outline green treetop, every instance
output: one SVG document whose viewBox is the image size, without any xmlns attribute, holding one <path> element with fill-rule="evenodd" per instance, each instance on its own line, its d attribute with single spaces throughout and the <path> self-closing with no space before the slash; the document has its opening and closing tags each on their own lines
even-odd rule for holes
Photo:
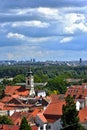
<svg viewBox="0 0 87 130">
<path fill-rule="evenodd" d="M 23 118 L 21 122 L 19 130 L 31 130 L 31 128 L 29 124 L 28 123 L 27 119 L 24 117 Z"/>
<path fill-rule="evenodd" d="M 66 100 L 66 105 L 63 105 L 62 112 L 63 110 L 63 114 L 61 118 L 63 124 L 63 128 L 61 129 L 66 130 L 84 130 L 84 128 L 82 128 L 82 127 L 79 123 L 78 111 L 76 109 L 76 105 L 74 101 L 74 98 L 70 96 L 68 96 L 67 98 L 66 96 L 65 102 Z"/>
</svg>

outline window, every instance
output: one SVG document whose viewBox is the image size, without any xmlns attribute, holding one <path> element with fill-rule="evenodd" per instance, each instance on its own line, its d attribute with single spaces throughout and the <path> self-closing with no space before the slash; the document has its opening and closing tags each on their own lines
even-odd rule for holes
<svg viewBox="0 0 87 130">
<path fill-rule="evenodd" d="M 46 130 L 50 130 L 51 129 L 51 125 L 47 125 L 46 128 Z"/>
<path fill-rule="evenodd" d="M 79 97 L 81 100 L 82 96 L 83 95 L 79 95 L 78 99 Z"/>
<path fill-rule="evenodd" d="M 41 125 L 40 130 L 43 130 L 43 126 L 42 127 Z"/>
<path fill-rule="evenodd" d="M 73 95 L 73 98 L 76 98 L 76 95 Z"/>
</svg>

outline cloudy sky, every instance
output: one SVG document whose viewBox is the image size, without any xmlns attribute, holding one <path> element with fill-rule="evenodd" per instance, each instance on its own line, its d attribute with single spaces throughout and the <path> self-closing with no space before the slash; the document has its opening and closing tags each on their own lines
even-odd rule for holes
<svg viewBox="0 0 87 130">
<path fill-rule="evenodd" d="M 39 60 L 43 61 L 48 60 L 79 60 L 81 57 L 83 60 L 87 60 L 87 0 L 0 0 L 0 60 L 31 60 L 29 59 L 34 58 L 38 61 Z"/>
</svg>

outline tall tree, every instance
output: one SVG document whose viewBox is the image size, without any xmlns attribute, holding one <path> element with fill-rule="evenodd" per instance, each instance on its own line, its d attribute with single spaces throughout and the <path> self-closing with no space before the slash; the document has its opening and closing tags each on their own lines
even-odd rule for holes
<svg viewBox="0 0 87 130">
<path fill-rule="evenodd" d="M 26 118 L 26 117 L 23 117 L 21 122 L 19 130 L 31 130 L 30 124 L 29 126 L 27 119 Z"/>
<path fill-rule="evenodd" d="M 13 123 L 11 119 L 7 116 L 3 115 L 5 116 L 0 116 L 0 124 L 5 124 L 12 125 Z"/>
<path fill-rule="evenodd" d="M 82 128 L 82 127 L 79 123 L 78 111 L 76 110 L 76 106 L 74 100 L 74 98 L 70 96 L 68 96 L 67 98 L 66 96 L 65 102 L 66 100 L 66 105 L 63 105 L 63 110 L 62 108 L 63 114 L 61 118 L 63 124 L 63 128 L 61 129 L 66 130 L 84 130 L 84 128 Z"/>
<path fill-rule="evenodd" d="M 58 90 L 60 94 L 61 93 L 65 93 L 66 91 L 67 82 L 66 81 L 63 77 L 59 76 L 58 76 L 54 77 L 54 78 L 49 80 L 46 87 L 49 89 L 50 87 L 50 90 L 54 91 L 52 90 Z"/>
</svg>

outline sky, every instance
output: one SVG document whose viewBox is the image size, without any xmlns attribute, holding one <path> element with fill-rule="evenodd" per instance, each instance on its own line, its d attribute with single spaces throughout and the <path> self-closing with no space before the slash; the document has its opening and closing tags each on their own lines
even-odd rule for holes
<svg viewBox="0 0 87 130">
<path fill-rule="evenodd" d="M 87 0 L 0 0 L 0 60 L 18 60 L 16 61 L 23 60 L 29 60 L 33 58 L 34 58 L 38 61 L 54 60 L 60 61 L 64 61 L 79 60 L 81 57 L 83 60 L 87 60 Z"/>
</svg>

